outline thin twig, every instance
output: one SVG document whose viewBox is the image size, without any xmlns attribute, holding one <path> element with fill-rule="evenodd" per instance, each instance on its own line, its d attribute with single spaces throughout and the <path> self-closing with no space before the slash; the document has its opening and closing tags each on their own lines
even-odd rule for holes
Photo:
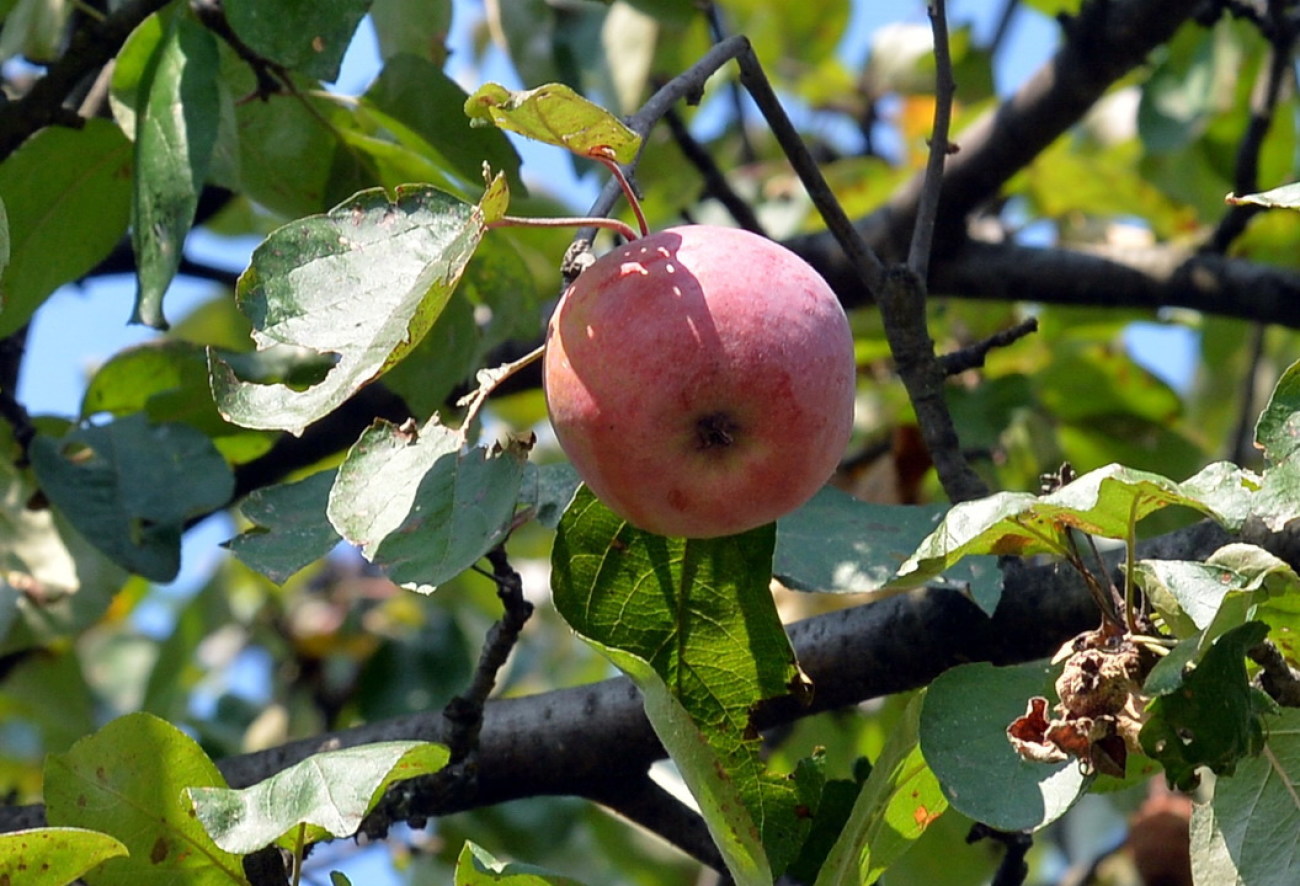
<svg viewBox="0 0 1300 886">
<path fill-rule="evenodd" d="M 736 57 L 741 73 L 740 79 L 760 110 L 811 199 L 867 289 L 877 296 L 883 288 L 886 274 L 885 266 L 856 228 L 834 195 L 817 164 L 781 105 L 747 39 L 740 37 L 743 43 Z"/>
<path fill-rule="evenodd" d="M 496 684 L 497 676 L 518 639 L 520 633 L 535 608 L 524 596 L 521 576 L 511 565 L 502 544 L 487 553 L 503 608 L 502 617 L 489 630 L 470 684 L 465 691 L 451 700 L 442 713 L 449 726 L 446 742 L 451 752 L 451 763 L 462 762 L 475 751 L 482 722 L 484 704 Z"/>
<path fill-rule="evenodd" d="M 1011 23 L 1019 6 L 1019 0 L 1004 0 L 992 37 L 987 48 L 990 55 L 995 56 L 1002 47 L 1009 32 Z"/>
<path fill-rule="evenodd" d="M 190 6 L 200 22 L 229 46 L 251 69 L 257 82 L 256 97 L 263 100 L 291 86 L 291 76 L 283 66 L 265 58 L 245 44 L 230 25 L 220 0 L 191 0 Z"/>
<path fill-rule="evenodd" d="M 939 361 L 946 375 L 951 376 L 966 371 L 983 367 L 988 354 L 995 348 L 1005 347 L 1037 331 L 1038 323 L 1037 318 L 1031 318 L 1016 325 L 997 332 L 985 339 L 939 357 Z"/>
<path fill-rule="evenodd" d="M 956 86 L 953 78 L 944 0 L 932 0 L 927 7 L 933 33 L 936 71 L 934 119 L 923 188 L 918 201 L 917 217 L 913 229 L 907 264 L 919 278 L 924 280 L 927 276 L 941 191 L 944 166 L 949 150 L 948 136 L 953 98 Z"/>
<path fill-rule="evenodd" d="M 725 175 L 708 152 L 691 134 L 681 117 L 674 110 L 669 110 L 664 117 L 674 140 L 685 157 L 702 175 L 704 182 L 704 194 L 721 202 L 739 226 L 761 236 L 767 236 L 751 206 L 733 190 Z"/>
<path fill-rule="evenodd" d="M 1268 56 L 1258 75 L 1251 98 L 1251 113 L 1237 151 L 1234 174 L 1234 193 L 1240 195 L 1249 194 L 1259 190 L 1259 163 L 1264 141 L 1272 125 L 1284 85 L 1292 76 L 1292 56 L 1297 35 L 1295 26 L 1289 21 L 1284 0 L 1269 0 L 1267 22 L 1258 23 L 1270 41 Z M 1237 204 L 1227 210 L 1205 246 L 1206 250 L 1222 254 L 1245 229 L 1248 223 L 1263 208 L 1253 204 Z"/>
<path fill-rule="evenodd" d="M 745 121 L 744 94 L 740 84 L 733 80 L 728 83 L 728 93 L 732 103 L 741 152 L 741 158 L 743 163 L 752 163 L 756 161 L 758 154 L 748 136 Z M 716 2 L 708 2 L 705 9 L 714 45 L 725 42 L 728 36 L 721 17 L 721 13 Z"/>
<path fill-rule="evenodd" d="M 1288 707 L 1300 707 L 1300 675 L 1289 664 L 1273 641 L 1266 640 L 1246 651 L 1249 658 L 1262 668 L 1261 681 L 1264 690 L 1281 705 Z"/>
</svg>

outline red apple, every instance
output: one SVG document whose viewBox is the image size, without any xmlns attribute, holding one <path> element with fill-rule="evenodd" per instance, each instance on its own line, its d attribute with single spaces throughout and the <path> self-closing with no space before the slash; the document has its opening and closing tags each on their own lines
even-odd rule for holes
<svg viewBox="0 0 1300 886">
<path fill-rule="evenodd" d="M 734 534 L 768 523 L 805 503 L 827 481 L 845 451 L 853 423 L 855 380 L 853 342 L 845 314 L 826 282 L 803 260 L 780 245 L 742 230 L 701 225 L 671 228 L 631 242 L 602 256 L 566 290 L 549 325 L 543 372 L 548 409 L 558 440 L 584 482 L 608 507 L 635 526 L 661 535 L 702 538 Z"/>
<path fill-rule="evenodd" d="M 608 252 L 586 270 L 562 297 L 548 328 L 544 369 L 547 408 L 559 442 L 585 484 L 621 518 L 652 533 L 699 539 L 735 534 L 768 523 L 811 499 L 839 464 L 852 431 L 855 369 L 849 322 L 827 282 L 792 251 L 748 231 L 694 224 L 660 231 Z"/>
</svg>

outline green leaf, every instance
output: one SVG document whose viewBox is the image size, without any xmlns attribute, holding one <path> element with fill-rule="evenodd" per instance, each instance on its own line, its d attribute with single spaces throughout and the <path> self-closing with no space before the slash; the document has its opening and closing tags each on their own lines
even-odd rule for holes
<svg viewBox="0 0 1300 886">
<path fill-rule="evenodd" d="M 1193 876 L 1196 883 L 1242 884 L 1246 886 L 1289 886 L 1300 881 L 1300 842 L 1290 837 L 1300 831 L 1300 710 L 1284 707 L 1278 716 L 1268 721 L 1268 740 L 1259 756 L 1243 760 L 1233 775 L 1217 778 L 1211 802 L 1194 805 L 1191 824 L 1191 851 Z"/>
<path fill-rule="evenodd" d="M 178 269 L 186 236 L 190 230 L 217 136 L 220 102 L 216 79 L 219 60 L 215 36 L 190 16 L 183 14 L 174 16 L 139 86 L 148 96 L 136 113 L 135 163 L 132 240 L 137 262 L 138 292 L 132 321 L 156 328 L 167 328 L 162 309 L 163 296 Z"/>
<path fill-rule="evenodd" d="M 948 507 L 939 505 L 911 506 L 881 505 L 862 502 L 828 485 L 802 507 L 778 521 L 773 575 L 793 590 L 863 594 L 882 590 L 942 518 Z M 1001 595 L 1001 576 L 993 557 L 967 557 L 928 581 L 933 585 L 946 585 L 971 595 L 984 611 L 991 613 Z"/>
<path fill-rule="evenodd" d="M 111 121 L 91 118 L 80 131 L 51 125 L 28 139 L 0 165 L 0 198 L 8 211 L 12 258 L 0 279 L 0 337 L 8 336 L 27 322 L 35 310 L 57 287 L 82 277 L 107 255 L 126 233 L 131 209 L 132 145 Z"/>
<path fill-rule="evenodd" d="M 1258 591 L 1262 597 L 1300 590 L 1300 578 L 1289 565 L 1272 554 L 1253 545 L 1234 543 L 1220 549 L 1204 562 L 1174 561 L 1140 561 L 1136 564 L 1135 579 L 1169 625 L 1176 628 L 1184 616 L 1191 624 L 1191 630 L 1176 631 L 1178 636 L 1186 636 L 1194 631 L 1209 628 L 1226 601 L 1236 595 L 1253 599 Z M 1237 607 L 1243 617 L 1241 621 L 1222 627 L 1218 633 L 1245 622 L 1245 605 Z"/>
<path fill-rule="evenodd" d="M 477 208 L 424 185 L 399 188 L 394 203 L 379 189 L 362 192 L 324 215 L 305 218 L 278 229 L 255 251 L 250 268 L 241 277 L 237 292 L 240 308 L 252 322 L 259 351 L 283 343 L 339 356 L 337 364 L 322 381 L 301 391 L 286 385 L 259 385 L 241 381 L 228 364 L 214 354 L 210 358 L 213 388 L 221 413 L 240 426 L 301 432 L 307 424 L 329 413 L 358 389 L 381 374 L 418 344 L 441 312 L 484 231 Z"/>
<path fill-rule="evenodd" d="M 54 510 L 27 507 L 37 491 L 29 473 L 17 470 L 9 459 L 0 459 L 0 655 L 37 646 L 50 646 L 77 633 L 98 620 L 126 579 L 126 574 L 79 534 Z"/>
<path fill-rule="evenodd" d="M 513 516 L 525 465 L 524 455 L 513 447 L 490 454 L 481 447 L 464 449 L 461 434 L 439 426 L 436 416 L 415 434 L 382 421 L 366 431 L 345 459 L 330 495 L 329 516 L 335 528 L 398 583 L 426 594 L 467 569 L 505 538 Z"/>
<path fill-rule="evenodd" d="M 357 132 L 359 122 L 355 111 L 342 107 L 338 102 L 309 94 L 299 95 L 272 95 L 264 101 L 242 102 L 234 110 L 237 145 L 238 183 L 251 200 L 289 219 L 327 210 L 359 190 L 381 184 L 371 163 L 343 140 L 342 133 Z M 235 95 L 246 95 L 257 87 L 244 62 L 226 50 L 223 59 L 223 78 Z M 301 82 L 300 92 L 315 87 Z"/>
<path fill-rule="evenodd" d="M 1250 473 L 1227 463 L 1213 463 L 1182 484 L 1152 473 L 1111 465 L 1089 472 L 1055 492 L 1040 497 L 1025 493 L 1001 493 L 953 506 L 939 526 L 901 567 L 888 587 L 913 587 L 945 571 L 963 557 L 973 554 L 1026 555 L 1045 553 L 1061 554 L 1067 550 L 1066 532 L 1071 529 L 1109 538 L 1126 538 L 1130 525 L 1165 507 L 1180 505 L 1201 511 L 1234 530 L 1244 521 L 1257 480 Z"/>
<path fill-rule="evenodd" d="M 1268 402 L 1257 422 L 1255 430 L 1255 441 L 1257 446 L 1264 451 L 1270 462 L 1275 465 L 1288 461 L 1300 447 L 1300 361 L 1290 365 L 1278 380 Z"/>
<path fill-rule="evenodd" d="M 38 65 L 53 62 L 59 58 L 65 47 L 67 23 L 74 7 L 72 0 L 17 0 L 8 11 L 3 23 L 3 32 L 0 36 L 0 59 L 7 59 L 20 54 L 29 62 Z"/>
<path fill-rule="evenodd" d="M 182 792 L 187 787 L 225 784 L 216 766 L 193 740 L 169 723 L 149 714 L 135 713 L 117 719 L 79 742 L 66 754 L 48 756 L 45 768 L 46 816 L 51 825 L 89 828 L 115 836 L 125 844 L 131 856 L 107 861 L 95 877 L 96 886 L 132 886 L 144 882 L 183 882 L 194 885 L 244 883 L 241 860 L 214 845 L 195 818 Z"/>
<path fill-rule="evenodd" d="M 1053 765 L 1029 762 L 1016 753 L 1007 736 L 1007 727 L 1024 713 L 1028 698 L 1047 695 L 1053 671 L 1040 663 L 1001 668 L 985 663 L 958 666 L 940 675 L 927 690 L 920 721 L 920 748 L 952 806 L 975 820 L 1006 831 L 1038 829 L 1063 815 L 1086 788 L 1087 780 L 1073 760 Z"/>
<path fill-rule="evenodd" d="M 156 12 L 146 17 L 130 34 L 115 58 L 109 85 L 109 103 L 114 119 L 128 138 L 134 139 L 137 131 L 136 117 L 140 103 L 148 95 L 142 96 L 156 58 L 158 48 L 167 30 L 162 13 Z"/>
<path fill-rule="evenodd" d="M 582 886 L 578 881 L 528 865 L 501 862 L 480 846 L 467 840 L 456 862 L 454 886 L 491 886 L 496 883 L 505 886 Z"/>
<path fill-rule="evenodd" d="M 33 467 L 47 497 L 76 528 L 113 560 L 129 570 L 155 581 L 168 581 L 176 575 L 180 560 L 180 537 L 186 521 L 225 506 L 235 489 L 231 470 L 206 436 L 184 424 L 151 425 L 143 415 L 136 414 L 105 425 L 74 429 L 58 441 L 39 435 L 30 446 Z"/>
<path fill-rule="evenodd" d="M 582 481 L 570 462 L 536 465 L 530 462 L 525 469 L 524 479 L 521 484 L 520 504 L 532 508 L 536 521 L 549 528 L 556 528 Z"/>
<path fill-rule="evenodd" d="M 80 415 L 83 421 L 104 413 L 119 417 L 143 411 L 153 423 L 181 422 L 202 431 L 225 457 L 236 464 L 246 462 L 266 452 L 274 443 L 276 435 L 271 432 L 245 429 L 226 421 L 218 412 L 209 383 L 206 350 L 202 346 L 181 340 L 159 339 L 119 351 L 96 370 L 83 396 Z M 276 353 L 268 350 L 260 355 L 227 355 L 231 362 L 239 361 L 241 370 L 256 357 Z"/>
<path fill-rule="evenodd" d="M 370 6 L 370 0 L 285 0 L 271 5 L 259 0 L 224 0 L 223 7 L 230 26 L 245 44 L 262 57 L 314 78 L 331 81 L 337 78 L 342 60 L 354 32 Z"/>
<path fill-rule="evenodd" d="M 464 102 L 465 113 L 474 125 L 494 125 L 542 142 L 563 147 L 580 156 L 586 157 L 607 148 L 619 163 L 631 163 L 639 150 L 642 138 L 616 117 L 562 84 L 552 83 L 527 91 L 511 91 L 496 83 L 486 83 Z"/>
<path fill-rule="evenodd" d="M 451 26 L 452 0 L 374 0 L 369 12 L 378 38 L 380 56 L 386 62 L 399 55 L 408 54 L 433 62 L 440 68 L 445 63 L 448 52 L 445 45 Z"/>
<path fill-rule="evenodd" d="M 255 527 L 228 542 L 228 547 L 241 562 L 280 585 L 286 582 L 293 574 L 329 553 L 342 540 L 325 513 L 337 471 L 325 469 L 294 483 L 279 484 L 254 491 L 241 505 L 240 511 Z"/>
<path fill-rule="evenodd" d="M 903 855 L 948 806 L 938 780 L 926 763 L 919 744 L 920 717 L 923 698 L 919 695 L 910 702 L 901 722 L 891 733 L 856 801 L 850 818 L 822 868 L 816 886 L 843 886 L 872 883 L 896 860 Z"/>
<path fill-rule="evenodd" d="M 378 77 L 368 88 L 361 100 L 363 108 L 374 108 L 403 124 L 424 140 L 439 160 L 462 180 L 471 183 L 479 181 L 484 162 L 507 176 L 511 189 L 525 196 L 527 191 L 519 174 L 521 158 L 500 129 L 472 126 L 469 120 L 447 112 L 452 108 L 464 107 L 468 94 L 441 70 L 441 64 L 413 55 L 398 55 L 389 59 Z"/>
<path fill-rule="evenodd" d="M 1229 194 L 1224 201 L 1230 205 L 1256 205 L 1271 208 L 1277 208 L 1300 209 L 1300 183 L 1293 183 L 1266 191 L 1240 196 Z"/>
<path fill-rule="evenodd" d="M 296 830 L 300 824 L 307 824 L 306 840 L 312 841 L 352 835 L 392 783 L 437 771 L 447 764 L 450 752 L 442 745 L 412 741 L 392 741 L 315 754 L 248 788 L 237 790 L 220 787 L 192 787 L 187 791 L 200 822 L 217 846 L 231 853 L 248 854 L 269 845 Z"/>
<path fill-rule="evenodd" d="M 765 773 L 752 720 L 755 706 L 804 685 L 768 589 L 775 532 L 771 524 L 741 535 L 709 540 L 668 539 L 639 531 L 612 514 L 583 486 L 561 521 L 552 554 L 552 578 L 555 606 L 572 628 L 628 674 L 644 694 L 647 715 L 701 807 L 711 833 L 738 884 L 768 883 L 795 855 L 809 824 L 795 815 L 798 796 L 794 783 Z"/>
<path fill-rule="evenodd" d="M 1195 769 L 1203 765 L 1218 774 L 1231 775 L 1240 761 L 1259 752 L 1265 741 L 1263 715 L 1276 708 L 1266 695 L 1251 686 L 1245 664 L 1246 651 L 1267 637 L 1268 626 L 1261 622 L 1250 622 L 1221 635 L 1193 668 L 1184 672 L 1177 686 L 1161 686 L 1166 691 L 1148 705 L 1149 718 L 1138 735 L 1145 754 L 1163 765 L 1170 783 L 1186 791 L 1200 781 Z"/>
<path fill-rule="evenodd" d="M 22 872 L 22 886 L 65 886 L 108 859 L 128 855 L 127 847 L 120 841 L 106 834 L 87 829 L 47 827 L 16 831 L 0 835 L 0 871 Z"/>
</svg>

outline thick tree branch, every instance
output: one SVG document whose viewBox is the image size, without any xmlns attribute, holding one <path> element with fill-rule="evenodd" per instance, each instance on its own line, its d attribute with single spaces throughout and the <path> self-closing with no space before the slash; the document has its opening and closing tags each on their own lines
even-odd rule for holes
<svg viewBox="0 0 1300 886">
<path fill-rule="evenodd" d="M 985 661 L 1008 664 L 1046 657 L 1072 635 L 1097 624 L 1097 611 L 1077 573 L 1046 565 L 1011 569 L 1001 605 L 990 619 L 965 597 L 952 591 L 920 590 L 799 622 L 789 627 L 792 643 L 816 690 L 810 706 L 791 696 L 763 706 L 757 726 L 768 729 L 803 717 L 928 684 L 941 672 L 963 662 Z M 487 703 L 479 739 L 477 789 L 471 802 L 454 790 L 429 792 L 423 814 L 444 814 L 532 796 L 574 795 L 607 801 L 611 791 L 642 778 L 649 764 L 665 755 L 643 712 L 640 697 L 629 680 L 615 679 L 595 684 Z M 393 739 L 446 741 L 448 726 L 440 712 L 428 712 L 348 729 L 221 761 L 218 765 L 232 786 L 241 787 L 262 780 L 318 751 Z M 1140 556 L 1157 559 L 1203 559 L 1230 539 L 1217 525 L 1202 523 L 1143 544 Z M 41 806 L 0 809 L 0 832 L 38 825 L 44 820 Z M 1296 540 L 1264 536 L 1282 553 Z"/>
<path fill-rule="evenodd" d="M 1300 274 L 1274 267 L 1166 246 L 1146 249 L 1097 249 L 1086 251 L 1027 247 L 1011 243 L 988 244 L 971 241 L 946 257 L 932 270 L 932 289 L 938 294 L 950 294 L 972 299 L 1015 300 L 1068 305 L 1157 309 L 1167 307 L 1179 307 L 1300 329 Z"/>
</svg>

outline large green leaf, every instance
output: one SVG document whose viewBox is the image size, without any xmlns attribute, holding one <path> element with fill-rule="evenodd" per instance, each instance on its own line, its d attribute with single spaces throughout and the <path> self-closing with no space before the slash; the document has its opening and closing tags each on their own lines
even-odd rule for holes
<svg viewBox="0 0 1300 886">
<path fill-rule="evenodd" d="M 81 130 L 50 126 L 38 131 L 0 165 L 0 197 L 8 212 L 12 259 L 0 279 L 0 337 L 7 336 L 27 322 L 38 306 L 59 286 L 80 278 L 106 256 L 127 232 L 131 201 L 132 145 L 110 120 L 90 119 Z"/>
<path fill-rule="evenodd" d="M 927 690 L 920 725 L 920 747 L 951 805 L 976 820 L 1006 831 L 1036 829 L 1060 817 L 1074 803 L 1088 783 L 1074 760 L 1052 765 L 1026 761 L 1014 749 L 1006 734 L 1010 723 L 1024 714 L 1028 698 L 1045 695 L 1051 680 L 1051 670 L 1040 663 L 1001 668 L 985 663 L 958 666 L 939 676 Z"/>
<path fill-rule="evenodd" d="M 1184 669 L 1176 686 L 1161 685 L 1162 693 L 1148 705 L 1149 718 L 1138 735 L 1145 753 L 1163 765 L 1170 782 L 1187 791 L 1198 783 L 1197 767 L 1206 766 L 1217 774 L 1231 774 L 1242 760 L 1259 752 L 1265 741 L 1264 715 L 1275 707 L 1264 693 L 1250 685 L 1245 664 L 1246 650 L 1264 640 L 1269 626 L 1260 622 L 1250 622 L 1221 635 L 1193 667 Z"/>
<path fill-rule="evenodd" d="M 491 453 L 481 447 L 465 448 L 463 433 L 443 427 L 436 416 L 417 431 L 380 422 L 368 429 L 347 455 L 330 494 L 328 516 L 343 538 L 361 547 L 366 557 L 384 568 L 393 581 L 427 593 L 464 571 L 505 538 L 517 503 L 525 465 L 524 453 L 513 447 Z"/>
<path fill-rule="evenodd" d="M 818 492 L 810 502 L 778 521 L 773 574 L 788 587 L 797 590 L 860 594 L 880 591 L 933 530 L 948 508 L 938 505 L 912 506 L 881 505 L 862 502 L 829 485 Z M 984 611 L 992 613 L 1001 594 L 1001 576 L 994 557 L 969 556 L 928 580 L 930 584 L 951 586 L 971 595 Z"/>
<path fill-rule="evenodd" d="M 256 0 L 224 0 L 223 9 L 232 28 L 245 44 L 263 57 L 308 76 L 328 81 L 336 79 L 344 55 L 356 29 L 370 6 L 371 0 L 285 0 L 272 4 Z"/>
<path fill-rule="evenodd" d="M 937 779 L 926 763 L 920 748 L 919 735 L 922 696 L 911 700 L 901 723 L 890 735 L 857 799 L 849 820 L 823 866 L 816 882 L 818 886 L 850 886 L 875 882 L 886 869 L 909 849 L 947 808 L 948 804 Z"/>
<path fill-rule="evenodd" d="M 238 790 L 221 787 L 192 787 L 187 791 L 200 822 L 217 846 L 231 853 L 248 854 L 286 837 L 292 838 L 299 825 L 307 825 L 304 836 L 310 842 L 355 834 L 366 814 L 372 810 L 392 783 L 437 771 L 447 764 L 449 753 L 445 746 L 417 741 L 392 741 L 315 754 L 248 788 Z"/>
<path fill-rule="evenodd" d="M 187 521 L 220 508 L 228 502 L 235 488 L 230 468 L 205 435 L 185 424 L 151 425 L 143 415 L 135 414 L 105 425 L 76 428 L 59 440 L 38 436 L 31 445 L 31 462 L 44 492 L 71 524 L 118 564 L 151 580 L 168 581 L 176 575 L 180 561 L 180 536 Z"/>
<path fill-rule="evenodd" d="M 574 630 L 623 669 L 642 690 L 649 719 L 698 801 L 709 829 L 738 884 L 768 883 L 794 857 L 808 823 L 796 821 L 797 785 L 764 772 L 752 719 L 755 706 L 803 685 L 769 592 L 774 532 L 770 525 L 736 536 L 707 540 L 670 539 L 641 532 L 615 516 L 583 486 L 561 521 L 551 557 L 555 606 Z"/>
<path fill-rule="evenodd" d="M 259 351 L 275 344 L 290 344 L 337 356 L 338 362 L 322 381 L 301 391 L 285 384 L 261 385 L 241 381 L 230 366 L 214 354 L 211 359 L 212 385 L 220 410 L 231 421 L 249 427 L 301 432 L 309 423 L 325 415 L 415 347 L 440 314 L 484 231 L 477 208 L 427 186 L 399 187 L 394 202 L 381 190 L 364 191 L 324 215 L 302 219 L 278 229 L 255 251 L 250 268 L 241 276 L 237 294 L 241 310 L 251 319 Z"/>
<path fill-rule="evenodd" d="M 1244 886 L 1289 886 L 1300 881 L 1300 842 L 1293 838 L 1300 830 L 1300 710 L 1284 707 L 1279 716 L 1268 721 L 1268 740 L 1259 756 L 1243 760 L 1233 775 L 1217 778 L 1211 801 L 1194 807 L 1191 824 L 1191 850 L 1194 881 L 1199 884 L 1240 884 Z"/>
<path fill-rule="evenodd" d="M 579 882 L 570 878 L 548 872 L 530 865 L 500 862 L 482 847 L 467 841 L 456 862 L 454 886 L 493 886 L 497 884 L 504 886 L 582 886 Z"/>
<path fill-rule="evenodd" d="M 0 871 L 21 872 L 23 886 L 66 886 L 102 862 L 128 854 L 127 847 L 120 841 L 106 834 L 80 828 L 55 828 L 48 827 L 0 834 Z M 9 874 L 4 874 L 4 879 L 9 880 Z"/>
<path fill-rule="evenodd" d="M 563 147 L 581 156 L 589 156 L 597 150 L 608 149 L 612 157 L 621 163 L 632 162 L 640 148 L 641 137 L 616 117 L 563 84 L 551 83 L 528 91 L 511 91 L 496 83 L 486 83 L 466 99 L 463 109 L 474 125 L 494 125 L 542 142 Z"/>
<path fill-rule="evenodd" d="M 337 471 L 325 469 L 297 482 L 279 484 L 254 491 L 241 505 L 241 512 L 255 527 L 228 542 L 229 548 L 241 562 L 278 583 L 283 583 L 302 568 L 328 554 L 342 540 L 325 513 Z"/>
<path fill-rule="evenodd" d="M 130 886 L 150 882 L 182 882 L 196 886 L 245 883 L 240 859 L 214 845 L 194 816 L 183 791 L 188 787 L 225 784 L 218 770 L 196 742 L 171 724 L 149 714 L 135 713 L 116 719 L 92 735 L 79 741 L 68 753 L 48 756 L 45 769 L 46 816 L 51 825 L 90 828 L 116 837 L 130 850 L 130 857 L 109 860 L 95 876 L 95 886 Z"/>
<path fill-rule="evenodd" d="M 307 84 L 300 84 L 300 94 L 270 96 L 264 100 L 241 102 L 234 110 L 237 145 L 238 184 L 249 199 L 289 219 L 326 211 L 359 190 L 380 185 L 375 168 L 362 152 L 343 142 L 342 134 L 359 130 L 356 114 L 336 101 L 304 93 Z M 223 52 L 223 79 L 231 82 L 234 95 L 246 95 L 257 87 L 244 62 L 231 52 Z"/>
<path fill-rule="evenodd" d="M 148 94 L 136 112 L 135 163 L 132 239 L 137 261 L 138 292 L 133 320 L 157 328 L 167 328 L 162 309 L 163 295 L 177 271 L 217 137 L 220 103 L 216 79 L 219 59 L 215 37 L 189 15 L 175 15 L 154 54 L 140 88 Z"/>
<path fill-rule="evenodd" d="M 1061 554 L 1067 550 L 1067 534 L 1071 529 L 1109 538 L 1126 538 L 1132 525 L 1162 508 L 1177 505 L 1197 509 L 1232 529 L 1239 527 L 1246 517 L 1257 482 L 1254 475 L 1228 463 L 1214 463 L 1182 483 L 1154 474 L 1111 465 L 1085 474 L 1055 492 L 1043 496 L 1006 492 L 956 505 L 899 570 L 890 587 L 916 586 L 945 571 L 962 558 L 971 554 L 1024 555 L 1043 553 Z"/>
</svg>

